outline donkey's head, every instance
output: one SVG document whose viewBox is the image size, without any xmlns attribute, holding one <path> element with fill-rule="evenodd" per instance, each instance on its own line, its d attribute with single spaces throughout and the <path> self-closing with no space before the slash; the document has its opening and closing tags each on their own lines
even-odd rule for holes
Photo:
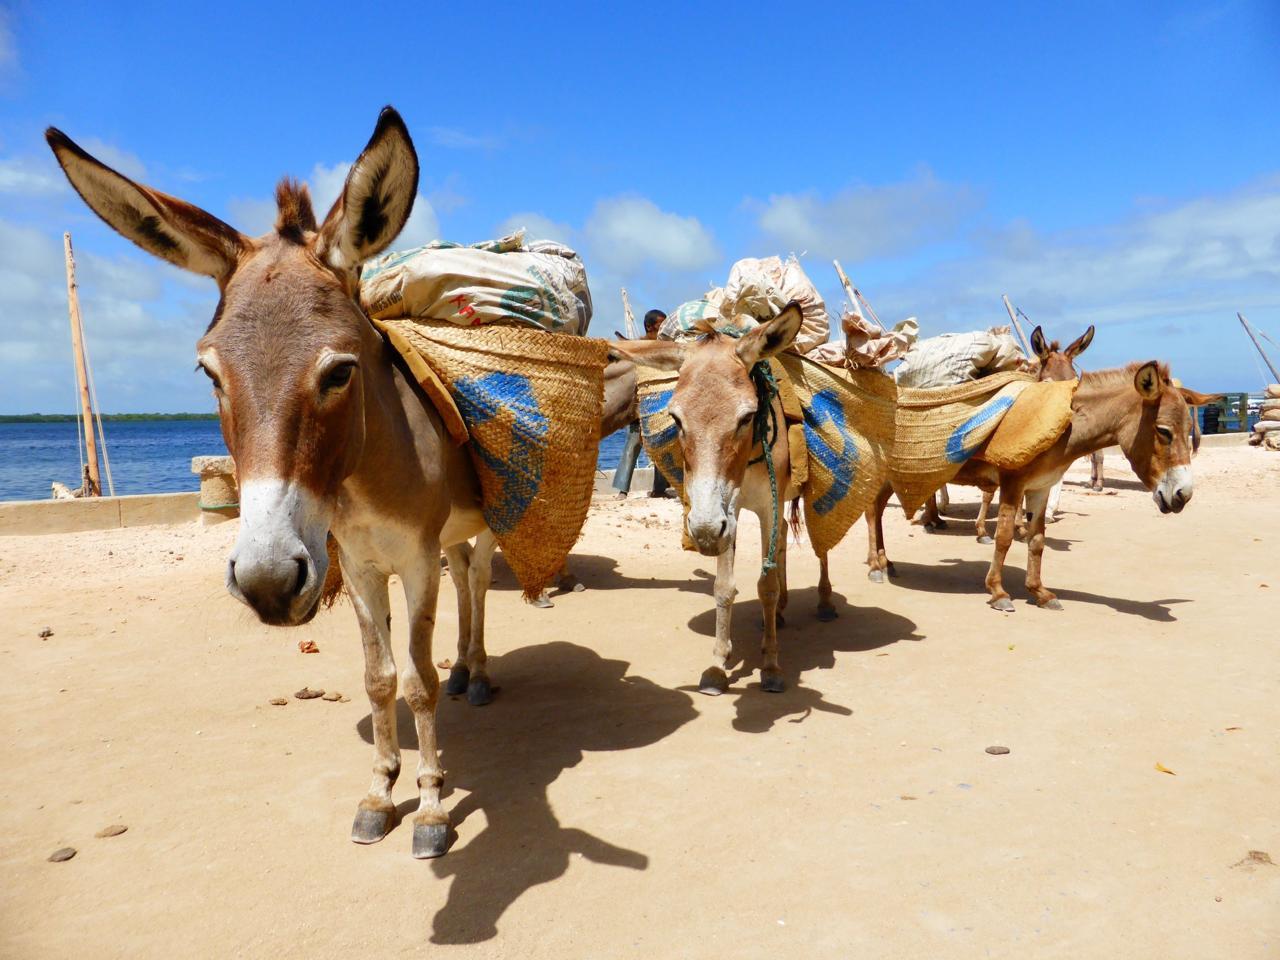
<svg viewBox="0 0 1280 960">
<path fill-rule="evenodd" d="M 774 317 L 737 338 L 710 330 L 692 344 L 661 341 L 626 341 L 613 344 L 614 350 L 641 365 L 680 372 L 668 409 L 676 425 L 684 463 L 684 488 L 688 507 L 687 531 L 700 552 L 711 557 L 723 553 L 735 537 L 737 502 L 745 471 L 756 443 L 753 427 L 760 401 L 750 373 L 755 364 L 789 347 L 799 330 L 802 317 L 799 305 L 793 301 Z"/>
<path fill-rule="evenodd" d="M 111 227 L 147 251 L 178 266 L 214 278 L 222 295 L 208 330 L 197 346 L 198 366 L 211 379 L 226 443 L 235 460 L 241 500 L 241 526 L 226 572 L 228 590 L 270 624 L 296 624 L 315 614 L 327 570 L 326 538 L 338 489 L 360 461 L 373 364 L 380 354 L 380 339 L 355 303 L 360 263 L 384 250 L 403 228 L 412 208 L 419 174 L 416 154 L 402 118 L 390 107 L 383 110 L 370 141 L 351 169 L 342 192 L 322 224 L 317 224 L 306 187 L 286 178 L 277 188 L 278 217 L 272 233 L 251 239 L 202 209 L 134 182 L 96 160 L 57 129 L 48 129 L 47 139 L 69 180 L 86 203 Z"/>
<path fill-rule="evenodd" d="M 1066 381 L 1079 378 L 1079 374 L 1074 365 L 1075 358 L 1086 350 L 1095 334 L 1094 326 L 1090 325 L 1084 333 L 1063 350 L 1057 340 L 1047 343 L 1040 325 L 1035 328 L 1031 337 L 1031 346 L 1040 361 L 1039 380 L 1044 381 Z"/>
<path fill-rule="evenodd" d="M 1125 391 L 1127 408 L 1116 431 L 1116 438 L 1135 474 L 1153 494 L 1153 498 L 1161 513 L 1179 513 L 1192 498 L 1193 481 L 1190 465 L 1194 443 L 1198 443 L 1198 431 L 1190 407 L 1211 402 L 1215 397 L 1175 385 L 1167 366 L 1150 360 L 1142 364 L 1133 364 L 1118 373 L 1131 375 L 1134 394 Z"/>
</svg>

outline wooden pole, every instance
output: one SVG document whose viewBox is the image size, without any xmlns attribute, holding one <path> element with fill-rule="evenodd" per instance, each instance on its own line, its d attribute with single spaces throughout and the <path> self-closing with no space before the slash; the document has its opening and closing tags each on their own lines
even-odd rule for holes
<svg viewBox="0 0 1280 960">
<path fill-rule="evenodd" d="M 636 339 L 635 322 L 634 315 L 631 307 L 626 289 L 622 288 L 621 293 L 624 310 L 624 316 L 627 335 L 628 339 Z"/>
<path fill-rule="evenodd" d="M 87 457 L 86 462 L 89 484 L 88 496 L 101 496 L 101 486 L 92 407 L 90 397 L 83 342 L 83 332 L 71 239 L 71 234 L 67 231 L 64 235 L 64 247 L 71 332 L 76 375 L 79 391 Z"/>
<path fill-rule="evenodd" d="M 1030 359 L 1034 356 L 1018 321 L 1016 312 L 1007 295 L 1002 295 L 1002 299 L 1011 320 L 1012 324 L 1026 356 Z"/>
<path fill-rule="evenodd" d="M 865 306 L 872 319 L 882 332 L 888 332 L 859 290 L 854 287 L 837 260 L 832 261 L 841 283 L 850 299 L 851 305 L 856 313 L 861 313 L 861 307 Z"/>
<path fill-rule="evenodd" d="M 1280 375 L 1263 350 L 1246 319 L 1243 314 L 1238 312 L 1237 316 L 1245 330 L 1275 379 L 1275 382 L 1280 383 Z"/>
</svg>

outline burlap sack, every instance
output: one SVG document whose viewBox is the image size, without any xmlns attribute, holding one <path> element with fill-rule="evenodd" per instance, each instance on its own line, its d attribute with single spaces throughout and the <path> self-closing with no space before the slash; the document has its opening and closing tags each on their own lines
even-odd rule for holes
<svg viewBox="0 0 1280 960">
<path fill-rule="evenodd" d="M 724 301 L 721 312 L 726 319 L 745 315 L 761 319 L 773 317 L 792 301 L 799 302 L 802 313 L 801 327 L 788 351 L 803 354 L 828 341 L 830 325 L 825 302 L 794 256 L 784 261 L 776 256 L 759 259 L 746 257 L 734 263 L 723 291 Z"/>
<path fill-rule="evenodd" d="M 360 301 L 370 318 L 423 317 L 449 321 L 462 327 L 502 322 L 540 328 L 552 332 L 586 335 L 592 309 L 585 268 L 574 250 L 547 240 L 525 245 L 522 231 L 497 241 L 489 241 L 469 247 L 437 242 L 413 249 L 385 254 L 366 263 L 361 272 Z"/>
<path fill-rule="evenodd" d="M 603 373 L 608 351 L 608 342 L 504 326 L 459 327 L 447 321 L 403 318 L 383 321 L 378 326 L 396 332 L 446 387 L 470 435 L 469 451 L 481 485 L 483 512 L 527 598 L 534 598 L 555 578 L 580 533 L 593 493 L 603 396 Z"/>
<path fill-rule="evenodd" d="M 1003 469 L 1019 469 L 1055 443 L 1072 420 L 1072 402 L 1079 380 L 1037 382 L 1028 385 L 1001 419 L 990 437 L 975 454 L 975 458 Z"/>
<path fill-rule="evenodd" d="M 1026 358 L 1010 333 L 993 330 L 944 334 L 915 342 L 893 374 L 899 386 L 914 389 L 940 388 L 987 377 L 995 373 L 1017 369 Z"/>
<path fill-rule="evenodd" d="M 904 510 L 912 514 L 940 487 L 951 480 L 962 466 L 994 431 L 1003 415 L 1012 407 L 1018 395 L 1034 380 L 1030 374 L 1013 370 L 953 386 L 936 389 L 912 389 L 899 386 L 897 392 L 896 431 L 891 464 L 891 480 Z"/>
<path fill-rule="evenodd" d="M 805 518 L 814 552 L 824 554 L 834 548 L 871 504 L 887 478 L 895 435 L 895 398 L 897 390 L 892 379 L 879 372 L 867 370 L 842 371 L 789 353 L 778 356 L 803 410 L 808 475 L 802 491 Z"/>
<path fill-rule="evenodd" d="M 1266 387 L 1266 396 L 1274 398 L 1280 398 L 1280 384 L 1271 384 Z"/>
</svg>

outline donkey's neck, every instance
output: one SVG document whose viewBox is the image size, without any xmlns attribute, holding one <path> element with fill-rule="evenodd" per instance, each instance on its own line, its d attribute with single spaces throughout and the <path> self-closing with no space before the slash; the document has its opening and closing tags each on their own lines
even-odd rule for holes
<svg viewBox="0 0 1280 960">
<path fill-rule="evenodd" d="M 1138 399 L 1132 385 L 1132 374 L 1125 371 L 1106 371 L 1099 373 L 1084 373 L 1072 403 L 1071 433 L 1068 442 L 1067 455 L 1074 459 L 1117 444 L 1123 423 L 1132 413 Z"/>
</svg>

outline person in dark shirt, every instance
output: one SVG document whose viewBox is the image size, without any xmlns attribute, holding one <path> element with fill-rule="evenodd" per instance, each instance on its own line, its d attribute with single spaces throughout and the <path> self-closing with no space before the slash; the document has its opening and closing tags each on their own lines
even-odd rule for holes
<svg viewBox="0 0 1280 960">
<path fill-rule="evenodd" d="M 619 492 L 619 499 L 624 499 L 629 491 L 632 477 L 642 446 L 639 423 L 634 421 L 629 427 L 627 439 L 616 469 L 613 485 Z M 644 339 L 656 340 L 660 327 L 667 318 L 662 310 L 651 309 L 644 315 Z M 669 484 L 667 479 L 654 464 L 653 484 L 649 497 L 666 497 Z"/>
</svg>

